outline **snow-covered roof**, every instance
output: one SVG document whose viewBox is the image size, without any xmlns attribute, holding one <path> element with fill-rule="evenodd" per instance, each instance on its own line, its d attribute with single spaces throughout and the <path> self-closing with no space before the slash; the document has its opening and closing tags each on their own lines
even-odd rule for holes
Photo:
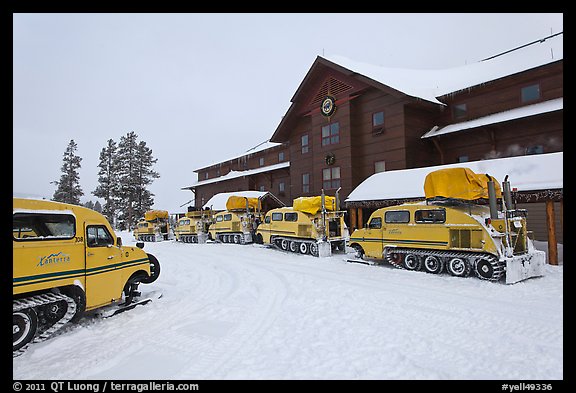
<svg viewBox="0 0 576 393">
<path fill-rule="evenodd" d="M 493 114 L 468 121 L 453 124 L 440 128 L 436 127 L 436 126 L 422 136 L 421 138 L 427 138 L 454 132 L 478 127 L 527 117 L 559 110 L 563 110 L 563 98 L 559 98 L 557 99 L 551 100 L 531 105 L 529 105 Z"/>
<path fill-rule="evenodd" d="M 262 198 L 268 194 L 273 195 L 266 191 L 263 192 L 259 191 L 237 191 L 233 192 L 220 193 L 216 194 L 205 203 L 201 208 L 210 208 L 213 210 L 226 210 L 226 202 L 230 196 L 236 196 L 250 198 Z"/>
<path fill-rule="evenodd" d="M 261 143 L 245 151 L 244 153 L 236 155 L 232 157 L 208 164 L 207 165 L 199 166 L 198 169 L 194 170 L 196 172 L 201 169 L 206 168 L 226 162 L 230 161 L 254 154 L 270 148 L 272 148 L 281 145 L 281 143 L 270 142 L 269 140 Z"/>
<path fill-rule="evenodd" d="M 424 181 L 427 174 L 439 169 L 458 167 L 466 167 L 479 174 L 486 173 L 502 182 L 508 174 L 511 187 L 521 191 L 530 191 L 563 188 L 563 152 L 555 153 L 520 156 L 435 166 L 383 172 L 377 173 L 369 177 L 361 183 L 352 191 L 345 202 L 414 198 L 424 198 Z"/>
<path fill-rule="evenodd" d="M 287 161 L 271 165 L 243 171 L 231 171 L 223 176 L 205 180 L 197 181 L 191 185 L 181 189 L 189 189 L 193 187 L 200 186 L 213 183 L 232 179 L 242 177 L 275 170 L 289 167 L 291 162 Z"/>
<path fill-rule="evenodd" d="M 447 69 L 411 69 L 386 67 L 354 61 L 338 55 L 322 56 L 326 59 L 352 71 L 365 76 L 408 95 L 439 104 L 445 105 L 436 99 L 438 97 L 497 79 L 563 59 L 563 33 L 556 36 L 488 60 L 481 61 Z"/>
</svg>

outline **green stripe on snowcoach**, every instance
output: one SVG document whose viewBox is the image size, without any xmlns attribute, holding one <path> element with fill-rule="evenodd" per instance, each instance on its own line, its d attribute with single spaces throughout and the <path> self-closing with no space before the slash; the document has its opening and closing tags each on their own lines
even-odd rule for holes
<svg viewBox="0 0 576 393">
<path fill-rule="evenodd" d="M 356 241 L 357 242 L 377 242 L 395 244 L 423 245 L 431 245 L 436 246 L 440 245 L 443 246 L 447 246 L 449 242 L 443 241 L 417 240 L 408 239 L 404 240 L 400 239 L 392 239 L 370 238 L 350 238 L 350 242 Z"/>
<path fill-rule="evenodd" d="M 74 278 L 85 276 L 91 276 L 108 272 L 132 267 L 149 263 L 148 262 L 148 257 L 119 263 L 103 266 L 88 269 L 82 269 L 58 272 L 41 274 L 37 275 L 22 277 L 13 278 L 13 287 L 17 287 L 27 285 Z"/>
</svg>

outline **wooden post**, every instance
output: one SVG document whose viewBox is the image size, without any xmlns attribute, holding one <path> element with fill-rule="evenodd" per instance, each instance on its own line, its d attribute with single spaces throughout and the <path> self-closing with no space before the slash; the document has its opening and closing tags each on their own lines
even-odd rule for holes
<svg viewBox="0 0 576 393">
<path fill-rule="evenodd" d="M 356 219 L 357 221 L 356 212 L 357 208 L 350 208 L 350 225 L 351 229 L 350 234 L 357 228 L 357 224 Z"/>
<path fill-rule="evenodd" d="M 561 229 L 560 227 L 562 238 L 563 236 L 563 197 L 560 201 L 560 219 Z"/>
<path fill-rule="evenodd" d="M 546 200 L 546 216 L 548 239 L 548 260 L 549 264 L 554 265 L 558 265 L 558 257 L 556 235 L 555 229 L 555 225 L 554 202 L 551 200 Z"/>
<path fill-rule="evenodd" d="M 358 208 L 358 215 L 357 213 L 358 219 L 358 229 L 362 229 L 363 227 L 363 210 L 362 208 Z"/>
</svg>

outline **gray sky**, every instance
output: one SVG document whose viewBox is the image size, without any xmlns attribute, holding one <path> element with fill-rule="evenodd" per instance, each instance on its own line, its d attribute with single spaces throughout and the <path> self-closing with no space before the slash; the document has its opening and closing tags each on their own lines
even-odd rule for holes
<svg viewBox="0 0 576 393">
<path fill-rule="evenodd" d="M 193 193 L 179 189 L 197 180 L 193 169 L 237 155 L 270 138 L 289 106 L 291 98 L 318 55 L 341 55 L 357 61 L 391 67 L 414 68 L 450 68 L 474 62 L 563 30 L 563 14 L 518 13 L 492 14 L 298 14 L 13 14 L 13 194 L 52 197 L 56 187 L 50 182 L 60 179 L 63 154 L 70 140 L 76 140 L 81 158 L 80 183 L 85 195 L 82 200 L 98 200 L 91 193 L 97 185 L 98 156 L 109 138 L 117 141 L 132 130 L 150 147 L 158 161 L 154 168 L 162 176 L 149 187 L 155 195 L 155 208 L 174 212 L 186 211 L 179 206 L 192 199 Z"/>
</svg>

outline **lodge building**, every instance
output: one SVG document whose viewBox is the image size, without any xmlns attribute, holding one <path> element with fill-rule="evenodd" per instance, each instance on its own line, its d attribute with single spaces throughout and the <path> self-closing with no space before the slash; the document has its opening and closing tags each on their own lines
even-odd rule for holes
<svg viewBox="0 0 576 393">
<path fill-rule="evenodd" d="M 483 61 L 449 69 L 426 69 L 414 70 L 390 68 L 356 62 L 340 57 L 317 57 L 291 99 L 291 105 L 268 141 L 234 158 L 196 169 L 197 181 L 184 188 L 194 192 L 196 206 L 201 206 L 216 193 L 245 190 L 270 191 L 289 207 L 296 197 L 319 195 L 322 189 L 331 196 L 339 188 L 342 202 L 361 183 L 375 173 L 481 160 L 524 155 L 563 152 L 563 69 L 562 34 L 555 34 L 538 42 Z M 362 227 L 376 205 L 351 205 L 347 209 L 360 209 L 360 219 L 356 210 L 349 225 L 353 228 Z M 554 190 L 554 202 L 562 202 L 562 190 Z M 556 214 L 563 209 L 559 204 Z M 394 187 L 393 183 L 381 187 Z"/>
</svg>

